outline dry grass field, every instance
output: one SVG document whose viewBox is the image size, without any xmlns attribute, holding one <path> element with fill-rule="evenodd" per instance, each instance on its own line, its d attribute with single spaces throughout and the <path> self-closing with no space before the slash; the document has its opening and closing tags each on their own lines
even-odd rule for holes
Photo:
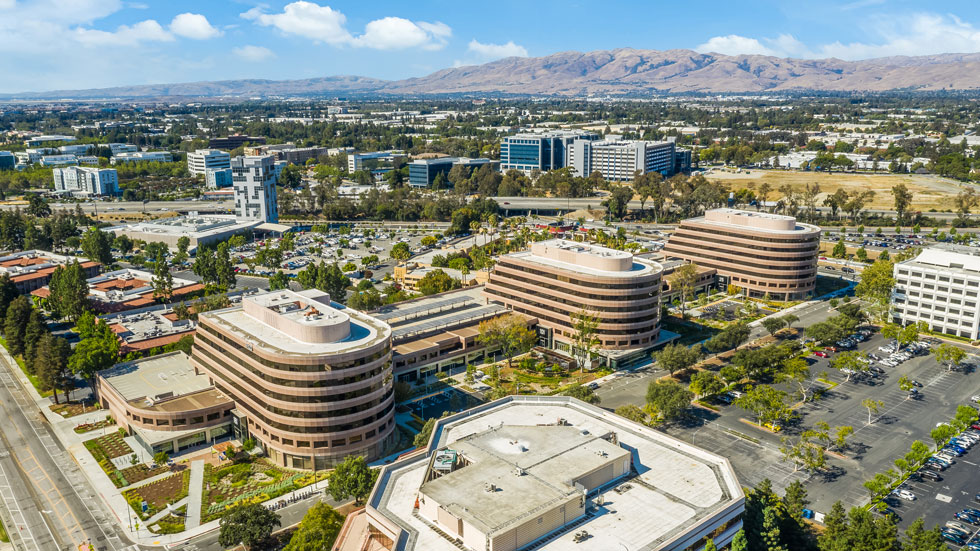
<svg viewBox="0 0 980 551">
<path fill-rule="evenodd" d="M 876 209 L 893 209 L 893 198 L 890 192 L 891 188 L 899 183 L 904 183 L 914 195 L 913 205 L 916 210 L 927 211 L 931 209 L 941 211 L 953 209 L 953 197 L 969 184 L 935 176 L 921 175 L 871 174 L 807 172 L 776 170 L 744 170 L 738 172 L 715 169 L 705 175 L 710 180 L 722 182 L 734 188 L 746 188 L 756 190 L 763 182 L 767 182 L 774 191 L 768 196 L 769 201 L 778 200 L 782 195 L 776 190 L 785 184 L 801 191 L 808 184 L 818 183 L 823 193 L 818 199 L 822 204 L 823 198 L 841 188 L 849 192 L 870 189 L 877 193 L 869 208 Z"/>
</svg>

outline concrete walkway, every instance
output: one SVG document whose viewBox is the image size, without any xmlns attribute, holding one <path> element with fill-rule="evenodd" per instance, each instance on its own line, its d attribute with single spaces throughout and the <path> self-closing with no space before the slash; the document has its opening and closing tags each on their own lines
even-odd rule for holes
<svg viewBox="0 0 980 551">
<path fill-rule="evenodd" d="M 201 511 L 203 491 L 204 460 L 196 460 L 191 462 L 190 471 L 190 478 L 187 502 L 187 508 L 185 522 L 185 529 L 197 528 L 201 523 Z"/>
<path fill-rule="evenodd" d="M 150 526 L 171 514 L 169 509 L 165 508 L 143 522 L 143 525 Z M 189 498 L 186 497 L 171 504 L 171 507 L 175 510 L 182 506 L 186 504 Z"/>
</svg>

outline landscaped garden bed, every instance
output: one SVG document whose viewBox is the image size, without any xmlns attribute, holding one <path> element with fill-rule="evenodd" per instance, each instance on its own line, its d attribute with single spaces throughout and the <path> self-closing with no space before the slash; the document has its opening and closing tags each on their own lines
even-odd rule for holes
<svg viewBox="0 0 980 551">
<path fill-rule="evenodd" d="M 86 413 L 90 413 L 101 409 L 100 404 L 89 401 L 76 401 L 57 404 L 53 404 L 49 406 L 50 410 L 64 418 L 69 418 Z"/>
<path fill-rule="evenodd" d="M 171 514 L 161 519 L 149 527 L 150 531 L 157 534 L 175 534 L 185 531 L 185 519 L 187 506 L 185 505 L 177 509 L 176 514 Z"/>
<path fill-rule="evenodd" d="M 123 478 L 129 484 L 134 484 L 153 477 L 167 472 L 170 470 L 168 466 L 164 465 L 151 468 L 145 464 L 141 463 L 134 466 L 119 471 Z"/>
<path fill-rule="evenodd" d="M 240 503 L 262 502 L 312 484 L 315 480 L 321 480 L 327 477 L 327 472 L 318 472 L 314 481 L 314 473 L 285 469 L 276 465 L 265 459 L 253 459 L 246 462 L 240 462 L 216 469 L 211 465 L 205 465 L 205 488 L 202 503 L 202 522 L 207 522 L 218 518 L 229 508 Z"/>
<path fill-rule="evenodd" d="M 97 438 L 85 441 L 84 445 L 89 451 L 102 469 L 118 489 L 128 485 L 133 481 L 126 480 L 121 470 L 117 469 L 112 460 L 118 457 L 129 455 L 135 456 L 130 446 L 123 440 L 124 430 L 119 428 L 119 431 Z"/>
<path fill-rule="evenodd" d="M 123 494 L 130 505 L 140 518 L 146 520 L 165 508 L 168 503 L 172 503 L 180 500 L 187 496 L 189 487 L 190 475 L 189 469 L 184 471 L 140 487 L 124 491 Z M 143 500 L 147 503 L 147 510 L 143 512 L 142 505 Z"/>
<path fill-rule="evenodd" d="M 92 423 L 83 423 L 76 426 L 73 429 L 75 433 L 82 434 L 93 431 L 103 429 L 107 427 L 115 425 L 114 419 L 110 416 L 106 416 L 106 418 Z"/>
</svg>

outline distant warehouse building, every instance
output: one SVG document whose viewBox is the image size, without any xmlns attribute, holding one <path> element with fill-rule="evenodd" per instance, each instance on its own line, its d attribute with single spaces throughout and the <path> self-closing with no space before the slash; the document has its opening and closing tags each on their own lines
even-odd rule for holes
<svg viewBox="0 0 980 551">
<path fill-rule="evenodd" d="M 113 155 L 111 162 L 113 164 L 133 162 L 163 162 L 168 163 L 173 161 L 172 153 L 165 151 L 149 151 L 147 152 L 123 152 Z"/>
<path fill-rule="evenodd" d="M 980 290 L 980 252 L 971 247 L 944 244 L 925 249 L 916 258 L 894 265 L 895 284 L 892 295 L 892 317 L 895 322 L 904 325 L 922 322 L 934 331 L 976 340 L 980 337 L 980 312 L 978 294 Z"/>
<path fill-rule="evenodd" d="M 614 139 L 601 141 L 583 140 L 575 140 L 569 152 L 568 165 L 572 167 L 576 175 L 586 177 L 595 172 L 600 172 L 607 181 L 631 181 L 637 172 L 643 174 L 655 172 L 667 177 L 690 169 L 690 152 L 679 154 L 674 142 L 628 141 Z"/>
<path fill-rule="evenodd" d="M 723 288 L 730 284 L 743 288 L 748 296 L 783 301 L 800 300 L 812 296 L 815 288 L 820 239 L 820 227 L 798 223 L 794 217 L 725 208 L 706 211 L 704 216 L 685 220 L 669 238 L 662 252 L 666 257 L 680 259 L 717 270 L 719 286 Z"/>
<path fill-rule="evenodd" d="M 502 138 L 500 146 L 500 169 L 504 172 L 512 169 L 520 171 L 528 175 L 535 170 L 543 172 L 563 168 L 569 165 L 568 154 L 573 142 L 577 140 L 592 141 L 600 139 L 597 133 L 579 131 L 558 130 L 558 131 L 520 133 Z"/>
<path fill-rule="evenodd" d="M 436 180 L 437 176 L 441 174 L 446 183 L 446 187 L 451 187 L 448 181 L 448 175 L 452 168 L 458 165 L 467 166 L 472 170 L 491 163 L 490 159 L 482 158 L 473 159 L 458 157 L 443 157 L 428 159 L 417 159 L 408 163 L 409 171 L 409 184 L 416 188 L 431 188 Z"/>
</svg>

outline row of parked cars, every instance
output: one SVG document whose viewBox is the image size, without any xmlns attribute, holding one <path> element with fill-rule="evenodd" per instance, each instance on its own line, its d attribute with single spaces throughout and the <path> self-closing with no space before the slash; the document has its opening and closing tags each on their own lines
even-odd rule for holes
<svg viewBox="0 0 980 551">
<path fill-rule="evenodd" d="M 980 424 L 974 423 L 970 429 L 953 438 L 939 451 L 927 460 L 926 464 L 920 472 L 920 477 L 932 480 L 942 480 L 938 473 L 948 468 L 961 456 L 980 441 Z M 976 529 L 971 526 L 980 526 L 980 509 L 969 507 L 953 514 L 954 520 L 949 521 L 941 529 L 943 538 L 950 542 L 961 546 L 966 545 L 970 551 L 980 551 L 980 542 L 968 543 Z M 980 502 L 980 493 L 975 497 Z"/>
</svg>

